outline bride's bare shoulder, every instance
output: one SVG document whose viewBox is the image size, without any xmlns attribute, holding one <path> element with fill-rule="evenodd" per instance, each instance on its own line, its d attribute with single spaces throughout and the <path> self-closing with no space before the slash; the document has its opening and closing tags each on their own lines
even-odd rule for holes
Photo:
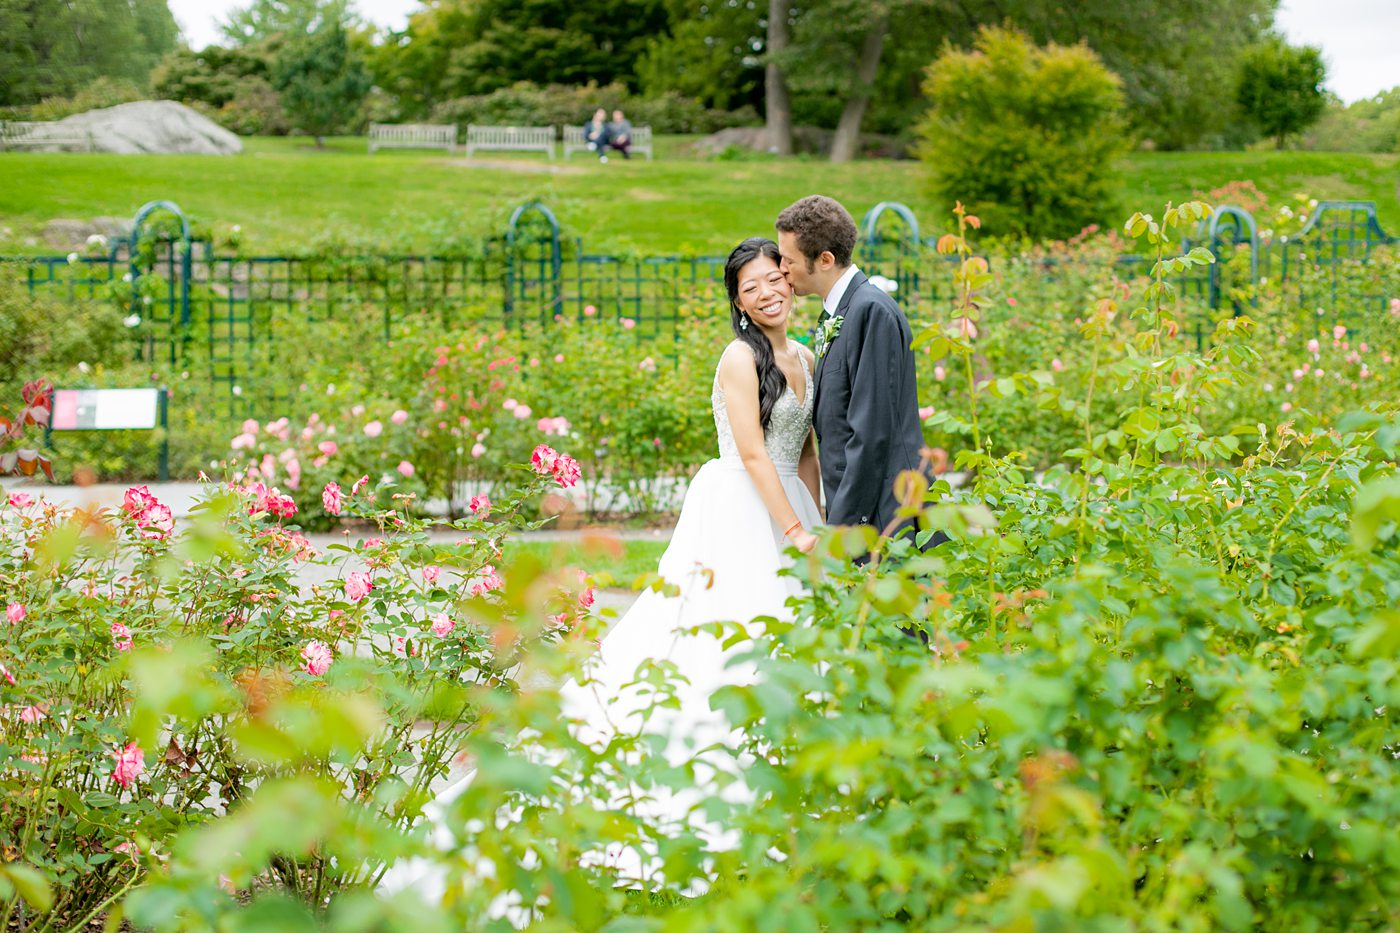
<svg viewBox="0 0 1400 933">
<path fill-rule="evenodd" d="M 722 379 L 735 378 L 756 377 L 756 365 L 754 353 L 751 347 L 743 341 L 736 339 L 729 343 L 721 355 L 718 365 L 718 373 Z"/>
</svg>

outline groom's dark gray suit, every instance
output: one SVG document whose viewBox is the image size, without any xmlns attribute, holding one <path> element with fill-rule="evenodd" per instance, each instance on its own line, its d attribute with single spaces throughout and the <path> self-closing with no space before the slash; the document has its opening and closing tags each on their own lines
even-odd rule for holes
<svg viewBox="0 0 1400 933">
<path fill-rule="evenodd" d="M 911 328 L 905 316 L 894 300 L 857 271 L 832 314 L 844 318 L 837 335 L 816 364 L 814 421 L 829 524 L 841 525 L 869 524 L 883 530 L 893 519 L 898 506 L 892 486 L 900 471 L 919 469 L 924 441 L 919 418 Z M 824 310 L 818 325 L 818 333 L 829 316 Z"/>
</svg>

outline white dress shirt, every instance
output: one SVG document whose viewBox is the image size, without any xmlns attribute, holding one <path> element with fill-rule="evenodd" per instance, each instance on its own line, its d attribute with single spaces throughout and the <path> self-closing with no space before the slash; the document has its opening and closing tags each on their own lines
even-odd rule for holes
<svg viewBox="0 0 1400 933">
<path fill-rule="evenodd" d="M 852 263 L 834 284 L 823 301 L 823 307 L 827 314 L 833 316 L 852 280 L 859 272 L 858 268 Z"/>
</svg>

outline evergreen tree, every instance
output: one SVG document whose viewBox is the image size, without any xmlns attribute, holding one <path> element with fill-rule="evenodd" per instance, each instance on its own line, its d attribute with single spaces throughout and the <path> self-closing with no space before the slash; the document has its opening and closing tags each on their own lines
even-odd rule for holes
<svg viewBox="0 0 1400 933">
<path fill-rule="evenodd" d="M 371 87 L 370 75 L 350 49 L 346 31 L 339 21 L 331 20 L 311 33 L 288 39 L 274 62 L 272 72 L 273 84 L 281 94 L 283 106 L 294 126 L 315 137 L 317 146 L 323 147 L 323 137 L 347 125 L 347 115 L 355 112 Z"/>
</svg>

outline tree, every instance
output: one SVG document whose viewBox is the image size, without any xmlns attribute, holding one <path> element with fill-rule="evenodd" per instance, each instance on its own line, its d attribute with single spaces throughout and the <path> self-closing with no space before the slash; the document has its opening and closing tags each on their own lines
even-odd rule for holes
<svg viewBox="0 0 1400 933">
<path fill-rule="evenodd" d="M 792 132 L 792 112 L 787 81 L 782 64 L 782 58 L 788 49 L 791 5 L 789 0 L 770 0 L 767 24 L 768 54 L 765 66 L 765 124 L 770 150 L 780 155 L 791 155 L 793 151 Z"/>
<path fill-rule="evenodd" d="M 1322 114 L 1326 106 L 1326 98 L 1321 86 L 1327 74 L 1319 49 L 1311 47 L 1290 47 L 1280 39 L 1274 38 L 1248 50 L 1241 59 L 1236 95 L 1240 107 L 1258 126 L 1265 135 L 1274 137 L 1277 149 L 1282 149 L 1287 135 L 1299 132 L 1314 123 Z"/>
<path fill-rule="evenodd" d="M 156 63 L 178 44 L 178 28 L 165 0 L 0 0 L 0 106 L 30 105 L 45 97 L 68 96 L 101 77 L 123 79 L 144 88 Z"/>
<path fill-rule="evenodd" d="M 347 0 L 253 0 L 247 6 L 234 9 L 219 26 L 220 32 L 234 46 L 256 45 L 278 37 L 289 37 L 306 35 L 331 22 L 339 23 L 344 28 L 356 28 L 359 21 L 349 12 Z"/>
<path fill-rule="evenodd" d="M 919 128 L 922 158 L 932 170 L 936 192 L 947 204 L 961 200 L 991 234 L 1065 238 L 1104 218 L 1111 205 L 1113 160 L 1123 147 L 1121 83 L 1086 45 L 1036 47 L 1024 34 L 1003 28 L 985 28 L 978 33 L 972 52 L 949 49 L 929 67 L 924 90 L 932 108 Z"/>
<path fill-rule="evenodd" d="M 345 29 L 339 21 L 329 21 L 310 34 L 297 36 L 288 40 L 273 64 L 273 85 L 281 94 L 283 105 L 294 126 L 315 137 L 318 148 L 324 147 L 322 137 L 346 125 L 346 115 L 355 112 L 372 85 L 369 73 L 351 52 Z"/>
</svg>

